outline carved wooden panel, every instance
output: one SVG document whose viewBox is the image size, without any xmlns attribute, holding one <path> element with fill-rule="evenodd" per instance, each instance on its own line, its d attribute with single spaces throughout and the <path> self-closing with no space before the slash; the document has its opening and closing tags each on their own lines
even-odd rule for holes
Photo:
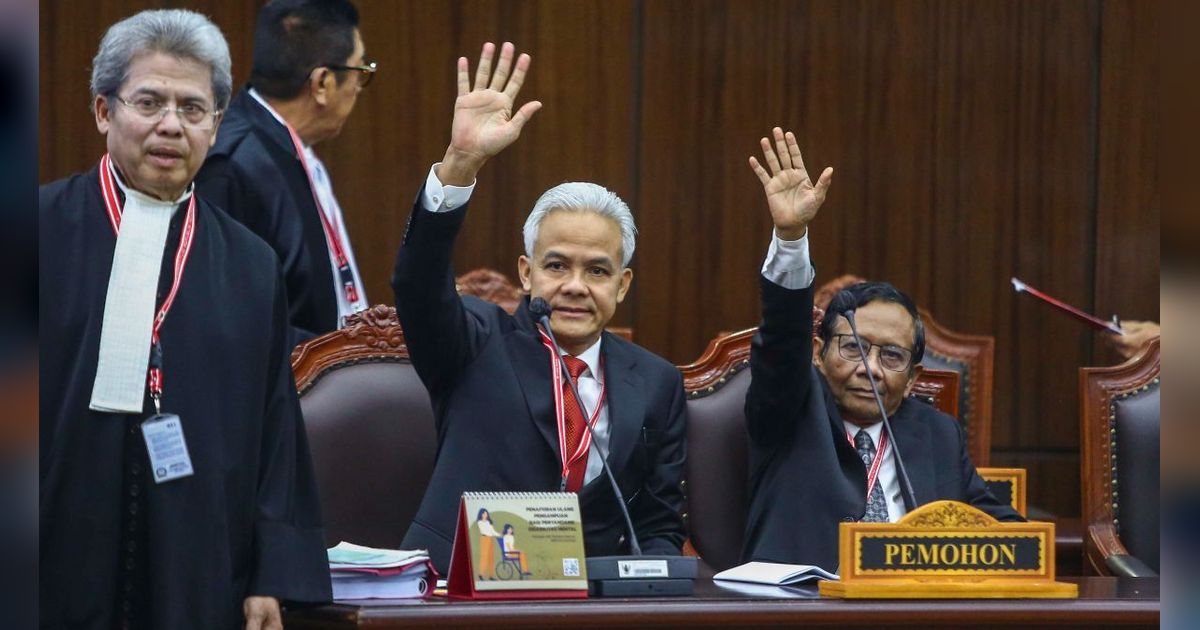
<svg viewBox="0 0 1200 630">
<path fill-rule="evenodd" d="M 394 307 L 380 304 L 347 317 L 343 328 L 309 340 L 299 345 L 293 350 L 291 358 L 292 368 L 298 391 L 303 394 L 318 380 L 323 372 L 333 366 L 362 361 L 407 361 L 409 357 L 403 334 Z"/>
</svg>

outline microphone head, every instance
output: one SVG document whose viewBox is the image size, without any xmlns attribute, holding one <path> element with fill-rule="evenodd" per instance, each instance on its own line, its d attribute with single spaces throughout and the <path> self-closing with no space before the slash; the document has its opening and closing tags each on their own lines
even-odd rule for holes
<svg viewBox="0 0 1200 630">
<path fill-rule="evenodd" d="M 552 310 L 548 303 L 541 296 L 530 299 L 529 310 L 536 318 L 549 317 L 552 311 Z"/>
</svg>

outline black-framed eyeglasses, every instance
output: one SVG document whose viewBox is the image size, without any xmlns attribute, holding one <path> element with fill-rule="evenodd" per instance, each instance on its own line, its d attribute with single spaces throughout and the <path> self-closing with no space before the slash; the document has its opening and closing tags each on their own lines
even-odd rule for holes
<svg viewBox="0 0 1200 630">
<path fill-rule="evenodd" d="M 156 124 L 164 118 L 168 111 L 174 111 L 182 126 L 199 130 L 207 130 L 212 128 L 221 113 L 219 110 L 210 111 L 204 105 L 197 103 L 187 103 L 173 107 L 167 104 L 157 97 L 145 94 L 136 96 L 130 101 L 119 95 L 113 94 L 116 100 L 131 110 L 142 120 L 150 124 Z"/>
<path fill-rule="evenodd" d="M 360 87 L 365 88 L 370 84 L 377 70 L 377 62 L 364 60 L 364 64 L 351 66 L 345 65 L 328 64 L 322 67 L 337 71 L 356 71 Z"/>
<path fill-rule="evenodd" d="M 894 345 L 882 345 L 863 342 L 863 347 L 869 357 L 872 348 L 879 348 L 879 362 L 882 367 L 891 371 L 902 372 L 909 368 L 912 358 L 912 350 Z M 862 355 L 852 334 L 835 334 L 833 340 L 840 356 L 847 361 L 859 362 L 862 360 Z"/>
</svg>

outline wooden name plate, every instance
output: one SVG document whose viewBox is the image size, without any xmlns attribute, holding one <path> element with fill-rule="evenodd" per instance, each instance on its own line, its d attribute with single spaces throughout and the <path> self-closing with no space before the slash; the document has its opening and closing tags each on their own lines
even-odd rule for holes
<svg viewBox="0 0 1200 630">
<path fill-rule="evenodd" d="M 840 528 L 840 581 L 822 581 L 818 589 L 823 596 L 849 598 L 1073 598 L 1078 596 L 1077 585 L 1055 582 L 1054 524 L 1045 522 L 1002 523 L 970 505 L 953 501 L 937 501 L 922 506 L 895 523 L 841 523 Z"/>
</svg>

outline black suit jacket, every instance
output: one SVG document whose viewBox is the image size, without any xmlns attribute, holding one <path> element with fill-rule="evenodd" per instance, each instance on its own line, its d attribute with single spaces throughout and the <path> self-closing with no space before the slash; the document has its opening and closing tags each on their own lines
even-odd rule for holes
<svg viewBox="0 0 1200 630">
<path fill-rule="evenodd" d="M 201 197 L 221 208 L 267 242 L 275 252 L 283 269 L 289 305 L 289 320 L 292 327 L 293 345 L 308 338 L 338 329 L 338 310 L 326 238 L 306 172 L 285 127 L 243 89 L 232 100 L 218 131 L 217 139 L 195 181 Z"/>
<path fill-rule="evenodd" d="M 404 548 L 429 548 L 435 566 L 444 574 L 448 566 L 461 494 L 465 491 L 557 491 L 561 480 L 549 352 L 542 344 L 525 299 L 514 316 L 497 306 L 456 292 L 451 262 L 454 240 L 466 214 L 466 207 L 439 214 L 422 209 L 418 200 L 398 255 L 393 280 L 398 313 L 412 360 L 433 401 L 439 449 L 435 469 L 418 512 L 402 543 Z M 683 497 L 679 485 L 685 459 L 685 397 L 680 373 L 670 363 L 636 345 L 605 332 L 601 344 L 610 428 L 609 462 L 628 505 L 639 540 L 645 553 L 678 554 L 685 535 L 679 513 Z M 587 555 L 611 555 L 623 549 L 624 523 L 608 481 L 602 474 L 579 491 Z"/>
<path fill-rule="evenodd" d="M 846 436 L 844 424 L 826 380 L 812 364 L 812 288 L 789 290 L 762 278 L 763 321 L 753 341 L 751 352 L 752 381 L 746 399 L 746 416 L 750 442 L 749 473 L 751 497 L 743 559 L 817 565 L 834 572 L 838 566 L 838 522 L 862 519 L 866 508 L 866 468 Z M 927 404 L 910 398 L 903 401 L 891 420 L 895 441 L 909 474 L 917 504 L 946 499 L 966 502 L 1003 521 L 1024 520 L 1009 506 L 1001 503 L 990 493 L 969 458 L 962 426 L 953 418 Z"/>
</svg>

